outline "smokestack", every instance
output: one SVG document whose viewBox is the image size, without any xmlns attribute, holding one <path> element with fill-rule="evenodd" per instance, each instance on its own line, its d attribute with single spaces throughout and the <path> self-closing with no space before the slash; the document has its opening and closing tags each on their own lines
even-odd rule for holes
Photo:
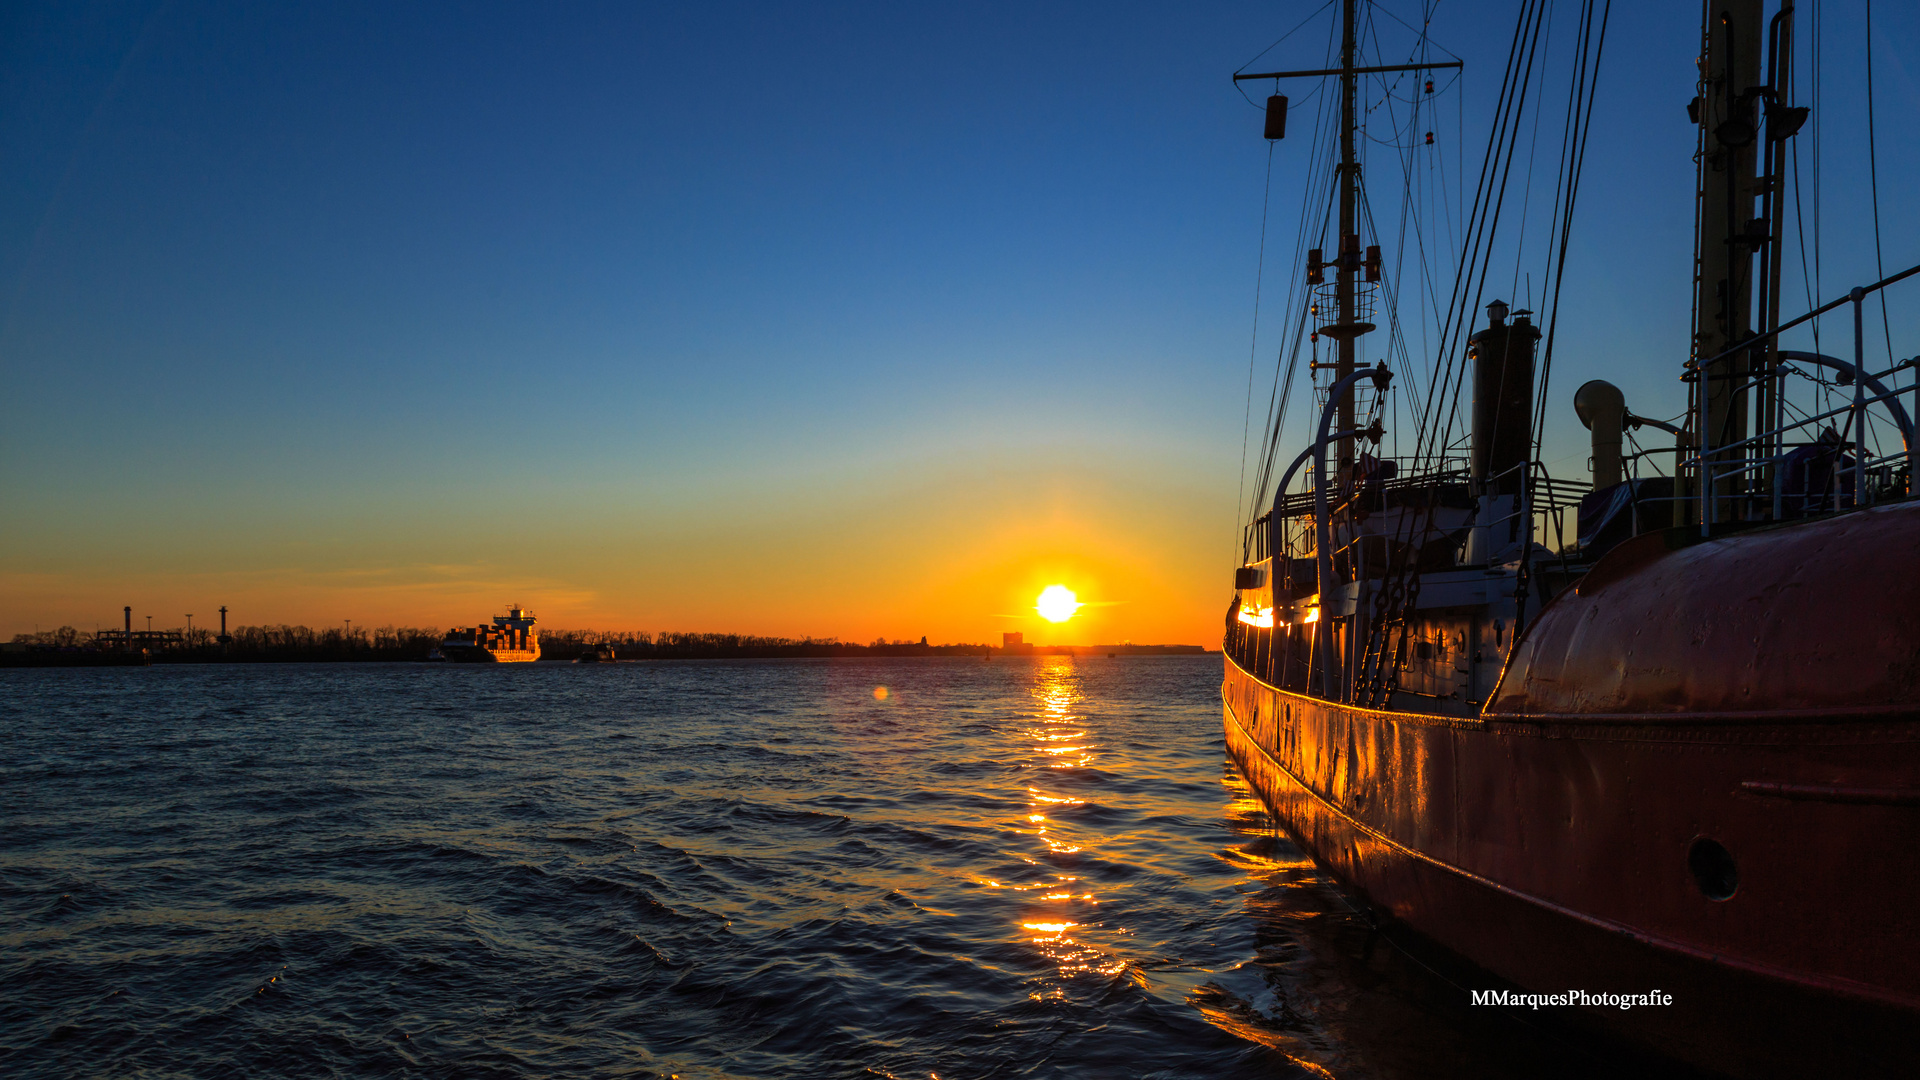
<svg viewBox="0 0 1920 1080">
<path fill-rule="evenodd" d="M 1475 363 L 1470 467 L 1477 494 L 1519 495 L 1522 485 L 1521 468 L 1531 457 L 1534 344 L 1541 334 L 1530 322 L 1531 311 L 1515 312 L 1512 324 L 1507 323 L 1508 305 L 1497 299 L 1488 305 L 1489 327 L 1473 335 L 1469 352 Z"/>
<path fill-rule="evenodd" d="M 123 609 L 125 624 L 125 635 L 123 641 L 125 647 L 131 649 L 132 642 L 131 633 L 131 607 L 126 605 Z"/>
</svg>

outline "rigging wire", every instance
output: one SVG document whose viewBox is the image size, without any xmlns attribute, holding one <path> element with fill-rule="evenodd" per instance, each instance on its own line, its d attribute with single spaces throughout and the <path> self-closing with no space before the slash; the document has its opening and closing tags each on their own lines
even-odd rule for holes
<svg viewBox="0 0 1920 1080">
<path fill-rule="evenodd" d="M 1393 141 L 1374 139 L 1398 149 L 1402 191 L 1395 251 L 1401 256 L 1394 259 L 1395 272 L 1391 280 L 1381 283 L 1388 320 L 1388 355 L 1395 369 L 1408 375 L 1413 399 L 1419 403 L 1418 382 L 1414 377 L 1412 354 L 1405 333 L 1405 323 L 1399 312 L 1400 276 L 1409 260 L 1405 257 L 1410 221 L 1414 240 L 1414 250 L 1423 281 L 1432 292 L 1432 276 L 1425 245 L 1425 222 L 1420 212 L 1413 173 L 1415 146 L 1411 135 L 1419 129 L 1418 120 L 1422 106 L 1422 95 L 1416 94 L 1411 100 L 1412 108 L 1404 129 L 1397 122 L 1391 86 L 1384 77 L 1376 77 L 1382 88 L 1382 102 L 1393 124 L 1396 137 Z M 1377 237 L 1381 234 L 1367 190 L 1363 186 L 1360 191 L 1360 209 L 1369 233 Z M 1425 57 L 1428 43 L 1422 38 L 1408 54 L 1407 63 Z M 1427 344 L 1424 317 L 1421 321 L 1423 345 Z M 1377 31 L 1370 26 L 1378 52 Z M 1404 143 L 1400 139 L 1402 132 L 1408 137 Z M 1396 16 L 1395 21 L 1408 25 Z"/>
<path fill-rule="evenodd" d="M 1823 77 L 1821 62 L 1823 51 L 1823 0 L 1813 0 L 1813 25 L 1810 37 L 1810 65 L 1813 77 L 1810 97 L 1813 151 L 1812 155 L 1813 251 L 1813 281 L 1810 298 L 1824 295 L 1821 270 L 1822 258 L 1822 124 L 1823 109 L 1821 104 Z M 1819 352 L 1820 318 L 1816 316 L 1810 323 L 1815 352 Z M 1809 310 L 1817 309 L 1819 303 L 1810 299 Z"/>
<path fill-rule="evenodd" d="M 1359 134 L 1362 170 L 1369 142 L 1394 146 L 1400 161 L 1403 203 L 1399 210 L 1398 247 L 1414 258 L 1423 311 L 1432 306 L 1431 330 L 1424 314 L 1414 324 L 1422 328 L 1420 357 L 1435 357 L 1430 333 L 1446 329 L 1426 229 L 1442 225 L 1452 247 L 1454 190 L 1444 148 L 1428 153 L 1417 148 L 1421 117 L 1435 106 L 1432 95 L 1454 92 L 1457 130 L 1463 119 L 1458 74 L 1432 91 L 1400 93 L 1404 79 L 1370 78 L 1372 103 L 1363 105 Z M 1250 523 L 1266 511 L 1274 475 L 1283 459 L 1284 434 L 1293 409 L 1290 401 L 1299 382 L 1300 355 L 1311 340 L 1309 320 L 1319 299 L 1312 287 L 1293 289 L 1284 322 L 1299 329 L 1294 341 L 1280 350 L 1269 396 L 1266 439 L 1256 470 L 1246 470 L 1244 438 L 1241 496 Z M 1338 136 L 1337 95 L 1327 93 L 1321 99 L 1311 157 L 1313 174 L 1302 206 L 1297 259 L 1308 245 L 1326 247 L 1339 176 L 1331 164 Z M 1395 276 L 1380 286 L 1386 309 L 1387 353 L 1393 366 L 1414 373 L 1414 351 L 1404 313 L 1398 312 L 1404 262 L 1395 262 Z M 1408 398 L 1393 397 L 1369 408 L 1398 407 L 1407 400 L 1415 413 L 1433 409 L 1420 379 L 1407 380 Z M 1368 6 L 1368 20 L 1359 28 L 1361 44 L 1380 56 L 1379 25 Z M 1362 187 L 1358 206 L 1365 230 L 1380 236 L 1375 207 Z M 1408 60 L 1430 56 L 1436 46 L 1422 29 Z M 1367 131 L 1368 121 L 1383 110 L 1391 134 L 1385 138 Z M 1333 61 L 1338 26 L 1329 25 L 1328 60 Z M 1435 4 L 1422 3 L 1423 23 L 1430 23 Z M 1413 28 L 1404 18 L 1380 8 L 1394 22 Z M 1324 393 L 1317 368 L 1309 382 Z M 1463 139 L 1454 139 L 1454 151 L 1459 155 Z M 1433 214 L 1422 208 L 1431 201 Z"/>
<path fill-rule="evenodd" d="M 1882 242 L 1877 180 L 1877 154 L 1875 139 L 1875 121 L 1873 63 L 1872 0 L 1866 0 L 1865 9 L 1867 116 L 1872 213 L 1876 264 L 1876 278 L 1883 281 L 1886 276 L 1882 255 Z M 1889 363 L 1896 362 L 1891 344 L 1890 327 L 1885 289 L 1880 289 L 1879 299 L 1882 310 L 1883 331 L 1886 341 Z"/>
<path fill-rule="evenodd" d="M 1257 265 L 1255 295 L 1249 356 L 1249 367 L 1246 405 L 1243 420 L 1243 444 L 1238 492 L 1236 496 L 1236 511 L 1244 495 L 1247 451 L 1250 440 L 1250 421 L 1253 379 L 1257 357 L 1258 330 L 1264 273 L 1264 249 L 1270 205 L 1271 184 L 1275 142 L 1269 139 Z"/>
<path fill-rule="evenodd" d="M 1478 254 L 1483 205 L 1488 193 L 1487 176 L 1497 157 L 1499 141 L 1512 94 L 1512 72 L 1524 38 L 1529 8 L 1523 8 L 1522 17 L 1517 23 L 1495 112 L 1496 120 L 1484 154 L 1480 180 L 1475 185 L 1473 208 L 1470 214 L 1462 207 L 1463 236 L 1459 245 L 1460 259 L 1449 294 L 1447 313 L 1442 322 L 1439 356 L 1429 378 L 1426 409 L 1422 411 L 1418 427 L 1421 435 L 1416 441 L 1415 459 L 1424 459 L 1432 449 L 1428 435 L 1439 397 L 1445 393 L 1452 361 L 1452 345 L 1462 282 Z M 1439 450 L 1444 453 L 1443 439 Z M 1466 195 L 1462 184 L 1461 197 Z"/>
<path fill-rule="evenodd" d="M 1420 47 L 1424 49 L 1430 45 L 1456 60 L 1465 61 L 1462 57 L 1430 39 L 1427 25 L 1431 23 L 1432 12 L 1437 5 L 1432 8 L 1422 7 L 1425 15 L 1422 26 L 1416 27 L 1402 19 L 1376 0 L 1369 4 L 1369 11 L 1377 10 L 1419 35 Z"/>
<path fill-rule="evenodd" d="M 1257 486 L 1253 515 L 1257 517 L 1259 505 L 1263 502 L 1287 421 L 1301 344 L 1312 305 L 1311 290 L 1290 290 L 1291 316 L 1296 328 L 1283 373 L 1276 358 L 1275 381 L 1270 395 L 1266 429 L 1270 436 L 1263 450 L 1263 466 Z M 1330 157 L 1336 135 L 1338 104 L 1333 94 L 1321 94 L 1314 139 L 1308 159 L 1312 177 L 1308 197 L 1303 201 L 1297 230 L 1293 265 L 1300 265 L 1313 238 L 1324 235 L 1331 208 L 1324 209 L 1317 228 L 1309 229 L 1315 207 L 1327 207 L 1334 190 L 1331 172 L 1318 167 L 1324 156 Z M 1330 22 L 1323 55 L 1330 61 L 1336 53 L 1338 24 Z M 1316 87 L 1316 94 L 1325 88 L 1325 82 Z"/>
<path fill-rule="evenodd" d="M 1235 76 L 1241 74 L 1250 66 L 1289 38 L 1332 6 L 1333 0 L 1327 0 L 1319 8 L 1310 13 L 1299 23 L 1234 71 Z M 1237 80 L 1233 84 L 1245 99 L 1246 93 Z M 1264 107 L 1247 97 L 1248 104 L 1258 107 Z"/>
<path fill-rule="evenodd" d="M 1513 132 L 1524 111 L 1541 29 L 1543 0 L 1528 0 L 1517 23 L 1495 111 L 1495 121 L 1483 159 L 1480 181 L 1476 182 L 1473 208 L 1469 214 L 1441 340 L 1443 360 L 1436 365 L 1427 396 L 1428 411 L 1422 415 L 1415 457 L 1442 463 L 1458 416 L 1459 396 L 1464 378 L 1464 357 L 1458 345 L 1478 306 L 1490 260 L 1482 260 L 1483 250 L 1489 255 L 1497 233 L 1513 154 L 1518 145 Z M 1472 268 L 1480 265 L 1479 281 L 1475 283 Z"/>
<path fill-rule="evenodd" d="M 1529 151 L 1519 213 L 1519 227 L 1515 246 L 1514 273 L 1507 295 L 1517 298 L 1518 284 L 1526 258 L 1526 237 L 1529 220 L 1530 195 L 1539 141 L 1539 129 L 1546 110 L 1537 106 L 1534 112 L 1534 122 L 1529 138 Z M 1546 5 L 1545 44 L 1551 49 L 1554 5 L 1550 2 Z M 1542 64 L 1536 95 L 1544 96 L 1548 68 Z"/>
<path fill-rule="evenodd" d="M 1284 432 L 1303 337 L 1312 302 L 1311 291 L 1292 290 L 1289 295 L 1288 322 L 1296 326 L 1283 376 L 1276 362 L 1276 377 L 1270 393 L 1266 423 L 1269 439 L 1263 450 L 1261 471 L 1254 487 L 1255 497 L 1248 519 L 1257 520 Z M 1313 188 L 1302 206 L 1297 230 L 1293 264 L 1299 266 L 1313 237 L 1324 235 L 1331 212 L 1330 200 L 1335 190 L 1331 170 L 1313 169 Z M 1322 94 L 1308 160 L 1315 164 L 1331 153 L 1337 124 L 1337 103 L 1332 94 Z M 1330 23 L 1325 55 L 1331 57 L 1336 49 L 1338 26 Z M 1315 206 L 1324 206 L 1318 229 L 1308 230 Z"/>
<path fill-rule="evenodd" d="M 1580 119 L 1577 147 L 1569 168 L 1563 166 L 1562 173 L 1567 176 L 1565 211 L 1560 215 L 1558 260 L 1553 268 L 1552 297 L 1542 357 L 1538 403 L 1535 409 L 1534 446 L 1540 445 L 1544 432 L 1544 413 L 1553 362 L 1560 292 L 1564 282 L 1567 251 L 1570 239 L 1572 218 L 1583 171 L 1585 155 L 1591 132 L 1591 119 L 1610 14 L 1611 0 L 1606 0 L 1601 12 L 1598 37 L 1593 46 L 1590 78 L 1586 59 L 1585 38 L 1590 35 L 1593 1 L 1589 0 L 1585 3 L 1580 60 L 1574 97 L 1585 99 L 1585 111 Z"/>
<path fill-rule="evenodd" d="M 1460 325 L 1462 333 L 1481 305 L 1487 278 L 1492 269 L 1493 242 L 1504 210 L 1507 187 L 1512 177 L 1513 158 L 1518 149 L 1518 136 L 1510 132 L 1505 159 L 1499 170 L 1499 192 L 1492 202 L 1492 215 L 1488 230 L 1487 258 L 1481 262 L 1478 280 L 1474 284 L 1474 302 L 1465 309 Z M 1512 116 L 1515 130 L 1525 113 L 1534 62 L 1538 55 L 1540 38 L 1550 7 L 1548 0 L 1542 0 L 1537 9 L 1524 72 L 1519 83 L 1519 93 Z M 1459 420 L 1459 399 L 1465 384 L 1466 367 L 1463 358 L 1459 366 L 1460 378 L 1455 385 L 1451 408 L 1444 415 L 1443 439 L 1451 434 L 1452 425 Z"/>
</svg>

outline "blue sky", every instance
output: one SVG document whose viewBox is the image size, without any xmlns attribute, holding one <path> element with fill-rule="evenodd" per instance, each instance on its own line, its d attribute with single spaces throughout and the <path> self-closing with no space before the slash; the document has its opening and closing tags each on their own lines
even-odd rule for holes
<svg viewBox="0 0 1920 1080">
<path fill-rule="evenodd" d="M 164 613 L 240 603 L 248 622 L 390 621 L 449 626 L 518 599 L 566 624 L 989 640 L 1049 577 L 1078 575 L 1100 607 L 1076 633 L 1164 641 L 1214 633 L 1231 563 L 1266 144 L 1228 74 L 1320 5 L 254 5 L 181 3 L 10 5 L 0 17 L 0 360 L 1 632 L 112 620 L 122 602 Z M 1691 5 L 1616 3 L 1562 322 L 1556 387 L 1606 372 L 1650 415 L 1676 413 L 1687 330 L 1692 131 L 1685 118 L 1699 11 Z M 1873 278 L 1860 152 L 1860 4 L 1825 4 L 1823 146 L 1826 292 Z M 1885 5 L 1876 15 L 1882 233 L 1889 271 L 1917 261 L 1916 81 L 1899 46 L 1917 39 L 1915 13 Z M 1514 4 L 1437 5 L 1433 36 L 1470 65 L 1456 93 L 1471 167 L 1504 57 Z M 1276 308 L 1307 149 L 1296 137 L 1277 147 L 1265 304 Z M 1266 59 L 1302 68 L 1323 62 L 1326 13 Z M 1584 455 L 1577 426 L 1549 440 L 1555 471 L 1576 477 Z M 1276 338 L 1263 336 L 1255 381 L 1270 377 Z M 1419 5 L 1385 8 L 1418 23 Z"/>
</svg>

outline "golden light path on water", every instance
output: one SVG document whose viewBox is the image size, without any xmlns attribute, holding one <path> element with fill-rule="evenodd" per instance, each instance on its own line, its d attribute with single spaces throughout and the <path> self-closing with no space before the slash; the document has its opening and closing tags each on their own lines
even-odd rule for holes
<svg viewBox="0 0 1920 1080">
<path fill-rule="evenodd" d="M 1312 871 L 1224 760 L 1216 657 L 1001 657 L 594 665 L 159 665 L 141 672 L 24 671 L 0 721 L 13 757 L 0 826 L 13 843 L 0 860 L 0 1001 L 31 1003 L 28 1066 L 13 1052 L 7 1080 L 99 1075 L 612 1076 L 813 1080 L 817 1077 L 1223 1080 L 1406 1080 L 1648 1077 L 1466 1002 L 1457 986 L 1395 947 Z"/>
<path fill-rule="evenodd" d="M 1079 876 L 1056 873 L 1051 884 L 1030 887 L 1037 894 L 1018 925 L 1028 935 L 1026 940 L 1054 963 L 1061 978 L 1091 973 L 1112 978 L 1127 970 L 1128 962 L 1074 936 L 1074 930 L 1092 921 L 1099 900 L 1092 892 L 1076 890 Z M 1049 769 L 1067 770 L 1094 766 L 1099 749 L 1077 708 L 1083 699 L 1073 659 L 1061 658 L 1037 667 L 1030 693 L 1036 707 L 1026 732 L 1040 761 Z M 1026 819 L 1053 859 L 1080 854 L 1081 845 L 1069 841 L 1061 824 L 1049 816 L 1085 804 L 1082 799 L 1049 793 L 1029 785 L 1030 811 Z"/>
<path fill-rule="evenodd" d="M 1145 991 L 1150 976 L 1142 965 L 1130 931 L 1100 913 L 1101 898 L 1081 876 L 1068 872 L 1077 861 L 1105 859 L 1124 863 L 1128 836 L 1107 836 L 1062 817 L 1088 804 L 1084 799 L 1029 784 L 1025 833 L 1044 843 L 1045 856 L 1027 861 L 1051 869 L 1050 879 L 1024 884 L 989 883 L 1030 894 L 1016 922 L 1022 941 L 1053 965 L 1053 977 L 1034 986 L 1027 995 L 1033 1002 L 1066 1000 L 1068 982 L 1082 976 L 1126 981 Z M 1074 658 L 1060 657 L 1037 664 L 1028 693 L 1034 707 L 1024 731 L 1036 764 L 1067 779 L 1072 770 L 1101 768 L 1102 746 L 1086 712 L 1081 673 Z M 1183 966 L 1153 972 L 1162 992 L 1181 996 L 1216 1028 L 1281 1053 L 1304 1077 L 1333 1077 L 1315 1058 L 1323 1054 L 1294 1035 L 1257 1020 L 1246 1005 L 1230 1006 L 1214 980 L 1223 974 L 1219 969 Z M 1276 861 L 1239 845 L 1220 854 L 1238 869 L 1269 874 L 1312 873 L 1305 860 Z M 1238 816 L 1260 816 L 1247 788 L 1231 777 Z M 1101 838 L 1114 847 L 1112 852 L 1089 847 Z M 1249 847 L 1265 849 L 1264 836 Z"/>
</svg>

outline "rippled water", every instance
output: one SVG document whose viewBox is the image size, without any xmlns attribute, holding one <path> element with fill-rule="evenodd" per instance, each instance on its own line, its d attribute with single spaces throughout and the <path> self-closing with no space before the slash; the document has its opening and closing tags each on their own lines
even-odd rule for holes
<svg viewBox="0 0 1920 1080">
<path fill-rule="evenodd" d="M 1556 1039 L 1507 1017 L 1466 1014 L 1445 983 L 1373 936 L 1268 823 L 1222 760 L 1218 657 L 462 666 L 254 666 L 6 671 L 0 708 L 0 1070 L 12 1076 L 279 1076 L 1192 1077 L 1523 1075 L 1570 1063 Z"/>
</svg>

